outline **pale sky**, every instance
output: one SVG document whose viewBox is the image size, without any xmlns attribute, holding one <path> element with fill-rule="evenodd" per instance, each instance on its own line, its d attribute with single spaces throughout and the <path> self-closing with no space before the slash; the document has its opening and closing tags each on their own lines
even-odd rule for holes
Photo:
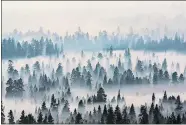
<svg viewBox="0 0 186 125">
<path fill-rule="evenodd" d="M 96 33 L 100 30 L 108 30 L 112 31 L 116 30 L 117 26 L 120 26 L 121 31 L 129 28 L 130 26 L 138 28 L 143 28 L 161 26 L 165 24 L 172 26 L 175 25 L 168 21 L 170 20 L 164 20 L 165 17 L 169 19 L 179 16 L 180 20 L 177 20 L 180 22 L 179 26 L 180 28 L 183 22 L 181 19 L 185 20 L 186 12 L 186 2 L 166 1 L 137 1 L 100 1 L 2 1 L 2 24 L 3 32 L 11 32 L 16 28 L 24 32 L 29 30 L 38 30 L 40 26 L 46 30 L 50 30 L 57 33 L 62 34 L 67 31 L 72 32 L 76 31 L 79 25 L 83 31 L 87 31 L 92 33 Z M 173 27 L 176 28 L 177 24 Z M 150 17 L 146 16 L 150 14 Z"/>
</svg>

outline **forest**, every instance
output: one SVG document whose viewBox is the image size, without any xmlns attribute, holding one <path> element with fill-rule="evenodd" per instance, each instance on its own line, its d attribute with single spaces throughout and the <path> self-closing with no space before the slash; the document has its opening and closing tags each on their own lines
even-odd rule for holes
<svg viewBox="0 0 186 125">
<path fill-rule="evenodd" d="M 171 86 L 176 89 L 178 86 L 185 87 L 186 68 L 178 62 L 177 63 L 169 62 L 164 57 L 161 62 L 157 58 L 159 57 L 154 53 L 143 53 L 143 55 L 148 55 L 148 59 L 140 59 L 138 52 L 136 61 L 131 57 L 135 56 L 132 51 L 128 48 L 119 53 L 111 47 L 107 50 L 93 52 L 81 51 L 70 57 L 68 50 L 66 54 L 63 49 L 59 50 L 54 48 L 60 47 L 59 46 L 51 44 L 50 40 L 46 40 L 46 51 L 50 56 L 48 61 L 41 61 L 41 58 L 46 58 L 48 57 L 34 58 L 28 58 L 28 63 L 23 60 L 24 63 L 19 63 L 17 59 L 4 60 L 3 64 L 4 66 L 3 70 L 2 83 L 3 99 L 1 103 L 1 119 L 2 123 L 17 124 L 186 124 L 186 100 L 184 90 L 181 94 L 167 94 L 169 91 L 165 89 Z M 132 102 L 129 106 L 127 98 L 123 93 L 128 89 L 130 92 L 134 86 L 147 87 L 165 86 L 164 91 L 161 92 L 161 97 L 156 97 L 157 93 L 151 91 L 150 100 L 149 102 L 143 101 L 141 105 L 136 104 L 139 102 Z M 19 102 L 23 104 L 24 100 L 28 100 L 35 107 L 29 110 L 33 111 L 33 113 L 23 107 L 18 111 L 15 106 L 11 107 L 7 106 L 8 100 L 17 106 Z M 31 57 L 42 54 L 40 48 L 42 48 L 41 44 L 36 46 L 34 53 Z M 143 98 L 140 91 L 136 93 L 135 98 Z M 18 52 L 24 57 L 26 56 L 24 50 Z M 116 95 L 108 93 L 112 90 L 115 91 Z M 38 44 L 40 42 L 36 40 L 34 44 Z M 77 95 L 86 90 L 82 95 Z M 20 49 L 21 47 L 20 42 L 18 44 Z M 21 55 L 16 55 L 16 57 L 21 57 Z M 79 93 L 74 93 L 76 89 Z M 31 47 L 32 43 L 27 45 Z M 4 43 L 9 42 L 5 40 Z M 14 107 L 16 109 L 10 109 Z M 56 53 L 53 55 L 49 54 Z"/>
<path fill-rule="evenodd" d="M 50 35 L 50 37 L 41 30 L 37 32 L 31 33 L 27 33 L 30 34 L 41 34 L 40 35 L 36 35 L 37 37 L 41 36 L 40 38 L 33 38 L 26 40 L 20 40 L 20 38 L 28 37 L 29 36 L 20 35 L 17 30 L 13 32 L 12 37 L 8 36 L 9 37 L 4 37 L 2 41 L 2 58 L 4 59 L 15 58 L 29 58 L 39 56 L 48 55 L 58 55 L 63 52 L 64 48 L 66 50 L 75 51 L 88 50 L 90 51 L 95 50 L 99 51 L 103 50 L 107 50 L 109 51 L 110 49 L 117 50 L 123 50 L 129 48 L 134 49 L 132 50 L 154 51 L 176 51 L 184 53 L 186 52 L 186 44 L 185 40 L 183 36 L 177 33 L 175 33 L 174 37 L 169 37 L 165 35 L 164 36 L 163 38 L 158 39 L 154 40 L 149 36 L 144 37 L 137 34 L 130 33 L 123 36 L 119 33 L 114 33 L 111 35 L 108 34 L 107 31 L 103 31 L 99 32 L 97 36 L 92 36 L 88 34 L 90 33 L 82 32 L 80 28 L 73 34 L 68 34 L 68 33 L 63 37 L 57 34 Z M 44 37 L 42 36 L 41 35 L 44 35 Z"/>
<path fill-rule="evenodd" d="M 186 24 L 186 2 L 176 1 L 172 2 L 160 1 L 92 1 L 62 1 L 58 0 L 50 1 L 9 1 L 3 0 L 1 3 L 2 12 L 1 57 L 1 124 L 186 124 Z"/>
</svg>

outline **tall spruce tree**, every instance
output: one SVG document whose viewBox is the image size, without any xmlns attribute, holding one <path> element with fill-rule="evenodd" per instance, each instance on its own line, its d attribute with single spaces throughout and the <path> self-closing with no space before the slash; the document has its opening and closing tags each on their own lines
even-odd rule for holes
<svg viewBox="0 0 186 125">
<path fill-rule="evenodd" d="M 140 109 L 139 119 L 139 123 L 142 124 L 148 124 L 149 122 L 147 111 L 147 108 L 146 107 L 142 105 Z"/>
<path fill-rule="evenodd" d="M 3 102 L 1 100 L 1 124 L 4 124 L 5 122 L 5 116 L 4 111 L 5 107 L 3 106 Z"/>
<path fill-rule="evenodd" d="M 50 111 L 49 110 L 48 119 L 48 123 L 50 124 L 54 124 L 54 120 L 52 116 Z"/>
<path fill-rule="evenodd" d="M 38 124 L 42 124 L 43 122 L 43 117 L 42 112 L 39 112 L 38 116 L 37 121 Z"/>
<path fill-rule="evenodd" d="M 79 112 L 76 116 L 75 120 L 75 124 L 82 124 L 83 122 L 82 116 Z"/>
<path fill-rule="evenodd" d="M 122 116 L 123 116 L 122 120 L 122 124 L 130 124 L 130 121 L 127 110 L 127 107 L 125 107 L 122 112 Z"/>
<path fill-rule="evenodd" d="M 131 123 L 134 123 L 132 124 L 136 123 L 136 115 L 133 103 L 130 108 L 129 115 L 129 116 Z"/>
<path fill-rule="evenodd" d="M 14 118 L 12 110 L 10 110 L 8 114 L 8 118 L 9 124 L 14 124 L 15 122 L 14 123 Z"/>
<path fill-rule="evenodd" d="M 110 124 L 115 124 L 115 117 L 114 112 L 112 106 L 110 106 L 108 110 L 107 118 L 107 122 L 105 123 Z"/>
<path fill-rule="evenodd" d="M 118 124 L 121 124 L 122 122 L 122 116 L 119 106 L 117 105 L 115 109 L 115 116 L 116 122 L 114 123 Z"/>
</svg>

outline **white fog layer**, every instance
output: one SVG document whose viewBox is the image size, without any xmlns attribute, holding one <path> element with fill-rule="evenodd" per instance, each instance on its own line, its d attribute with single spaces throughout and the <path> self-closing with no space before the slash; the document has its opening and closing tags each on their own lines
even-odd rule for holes
<svg viewBox="0 0 186 125">
<path fill-rule="evenodd" d="M 1 42 L 2 56 L 1 60 L 2 64 L 1 79 L 1 124 L 186 124 L 186 24 L 186 2 L 182 1 L 77 1 L 2 1 L 2 38 Z"/>
</svg>

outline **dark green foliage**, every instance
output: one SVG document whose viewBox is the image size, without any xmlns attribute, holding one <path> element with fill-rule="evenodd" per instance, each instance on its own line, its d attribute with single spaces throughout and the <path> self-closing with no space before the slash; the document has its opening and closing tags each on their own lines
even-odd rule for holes
<svg viewBox="0 0 186 125">
<path fill-rule="evenodd" d="M 177 124 L 176 118 L 173 111 L 171 115 L 172 116 L 169 116 L 167 120 L 167 124 Z"/>
<path fill-rule="evenodd" d="M 176 73 L 175 71 L 172 75 L 172 81 L 173 83 L 177 83 L 178 81 L 177 71 Z"/>
<path fill-rule="evenodd" d="M 54 120 L 49 110 L 48 117 L 48 123 L 50 124 L 54 124 Z"/>
<path fill-rule="evenodd" d="M 24 87 L 23 82 L 21 78 L 17 80 L 15 80 L 13 81 L 10 77 L 6 84 L 7 85 L 6 90 L 6 97 L 22 97 L 23 95 Z"/>
<path fill-rule="evenodd" d="M 155 108 L 153 112 L 153 124 L 160 124 L 161 122 L 161 116 L 162 116 L 160 112 L 157 104 L 156 104 Z"/>
<path fill-rule="evenodd" d="M 121 100 L 120 90 L 118 92 L 117 99 L 117 103 L 118 105 Z"/>
<path fill-rule="evenodd" d="M 149 123 L 153 123 L 153 119 L 154 113 L 153 115 L 154 111 L 154 103 L 151 103 L 151 106 L 149 110 Z"/>
<path fill-rule="evenodd" d="M 139 123 L 142 124 L 148 124 L 149 122 L 148 118 L 147 109 L 146 107 L 142 105 L 140 109 L 139 119 Z"/>
<path fill-rule="evenodd" d="M 82 116 L 79 112 L 76 116 L 75 120 L 75 124 L 82 124 L 83 122 Z"/>
<path fill-rule="evenodd" d="M 14 123 L 14 118 L 12 110 L 10 110 L 8 114 L 8 120 L 9 124 L 14 124 L 15 122 Z"/>
<path fill-rule="evenodd" d="M 102 87 L 98 89 L 100 90 L 97 91 L 97 100 L 95 101 L 100 102 L 106 102 L 107 97 L 106 99 L 107 95 L 105 93 L 104 89 Z"/>
<path fill-rule="evenodd" d="M 26 124 L 27 120 L 26 122 L 27 118 L 26 120 L 27 117 L 25 115 L 24 109 L 21 113 L 21 116 L 19 120 L 19 124 Z"/>
<path fill-rule="evenodd" d="M 152 102 L 155 102 L 155 94 L 153 92 L 152 98 Z"/>
<path fill-rule="evenodd" d="M 179 78 L 179 82 L 182 83 L 184 83 L 184 79 L 185 79 L 183 75 L 184 74 L 180 74 Z"/>
<path fill-rule="evenodd" d="M 47 111 L 47 109 L 45 101 L 43 101 L 41 109 L 43 110 L 41 111 Z"/>
<path fill-rule="evenodd" d="M 56 71 L 56 75 L 57 77 L 61 77 L 63 74 L 63 68 L 61 64 L 62 63 L 59 63 L 57 68 Z"/>
<path fill-rule="evenodd" d="M 115 116 L 116 124 L 121 124 L 122 122 L 122 116 L 119 106 L 117 105 L 115 109 Z"/>
<path fill-rule="evenodd" d="M 37 122 L 38 124 L 42 124 L 43 122 L 43 117 L 42 112 L 39 112 L 38 119 L 37 117 Z"/>
<path fill-rule="evenodd" d="M 4 124 L 5 122 L 5 116 L 4 111 L 5 107 L 3 106 L 3 102 L 1 100 L 1 124 Z"/>
<path fill-rule="evenodd" d="M 142 73 L 144 71 L 143 66 L 143 65 L 142 61 L 138 60 L 136 66 L 136 71 Z"/>
<path fill-rule="evenodd" d="M 27 119 L 27 123 L 25 124 L 36 124 L 36 121 L 33 115 L 32 114 L 28 114 L 27 118 L 25 119 Z"/>
<path fill-rule="evenodd" d="M 127 108 L 125 107 L 122 112 L 122 118 L 123 116 L 122 120 L 122 124 L 130 124 L 130 121 L 129 116 L 127 110 Z"/>
<path fill-rule="evenodd" d="M 136 123 L 136 115 L 133 103 L 130 108 L 129 114 L 129 118 L 131 122 L 132 123 Z"/>
<path fill-rule="evenodd" d="M 115 116 L 112 106 L 110 106 L 108 110 L 107 118 L 107 122 L 105 123 L 110 124 L 115 124 Z"/>
<path fill-rule="evenodd" d="M 115 67 L 114 72 L 113 79 L 113 83 L 116 85 L 120 84 L 119 83 L 119 71 L 118 67 Z"/>
</svg>

